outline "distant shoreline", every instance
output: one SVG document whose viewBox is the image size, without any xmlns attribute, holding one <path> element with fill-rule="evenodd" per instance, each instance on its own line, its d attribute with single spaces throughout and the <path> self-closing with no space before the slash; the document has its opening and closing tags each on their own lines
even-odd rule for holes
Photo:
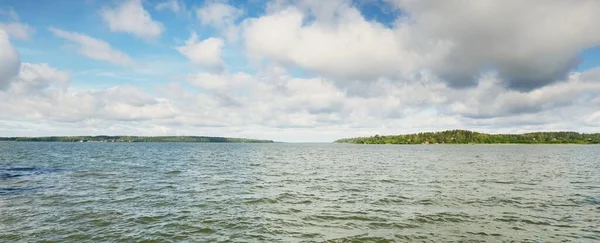
<svg viewBox="0 0 600 243">
<path fill-rule="evenodd" d="M 382 136 L 378 135 L 367 137 L 348 138 L 336 140 L 334 143 L 369 144 L 425 144 L 430 145 L 453 144 L 461 144 L 465 145 L 476 144 L 492 145 L 529 144 L 600 144 L 600 133 L 591 133 L 591 134 L 572 132 L 536 132 L 520 134 L 489 134 L 476 132 L 465 130 L 446 130 L 448 131 L 417 133 L 411 134 Z"/>
<path fill-rule="evenodd" d="M 275 143 L 271 140 L 241 138 L 217 137 L 199 136 L 50 136 L 46 137 L 0 137 L 0 142 L 65 142 L 98 143 L 108 143 L 119 142 L 123 143 L 158 142 L 207 143 Z"/>
</svg>

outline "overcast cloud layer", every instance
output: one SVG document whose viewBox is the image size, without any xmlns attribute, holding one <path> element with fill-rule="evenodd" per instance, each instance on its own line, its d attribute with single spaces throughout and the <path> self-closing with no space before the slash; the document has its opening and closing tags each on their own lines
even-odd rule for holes
<svg viewBox="0 0 600 243">
<path fill-rule="evenodd" d="M 392 134 L 451 129 L 469 129 L 491 133 L 569 130 L 583 132 L 600 132 L 600 62 L 580 68 L 586 53 L 599 46 L 600 2 L 595 0 L 469 1 L 415 0 L 359 1 L 340 0 L 272 1 L 259 5 L 254 1 L 242 4 L 211 0 L 200 4 L 174 0 L 160 1 L 126 0 L 104 4 L 93 10 L 98 32 L 58 23 L 43 25 L 30 24 L 24 16 L 28 9 L 13 7 L 18 1 L 9 1 L 0 5 L 0 58 L 0 136 L 81 135 L 205 135 L 261 138 L 282 141 L 331 141 L 338 138 L 380 134 Z M 34 52 L 35 46 L 49 46 L 71 60 L 57 60 L 45 51 Z M 368 3 L 383 10 L 374 14 L 365 10 Z M 190 24 L 185 27 L 172 23 L 173 19 Z M 387 16 L 389 21 L 380 20 L 376 15 Z M 124 45 L 123 38 L 134 44 Z"/>
</svg>

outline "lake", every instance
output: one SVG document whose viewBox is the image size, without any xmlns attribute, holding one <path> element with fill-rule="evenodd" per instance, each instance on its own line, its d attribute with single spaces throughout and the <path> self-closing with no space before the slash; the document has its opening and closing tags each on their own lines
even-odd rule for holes
<svg viewBox="0 0 600 243">
<path fill-rule="evenodd" d="M 483 242 L 514 241 L 539 242 L 596 242 L 600 240 L 600 146 L 576 145 L 410 145 L 294 144 L 122 143 L 24 143 L 0 142 L 0 242 L 64 241 L 131 242 L 321 242 L 429 242 L 452 241 Z"/>
</svg>

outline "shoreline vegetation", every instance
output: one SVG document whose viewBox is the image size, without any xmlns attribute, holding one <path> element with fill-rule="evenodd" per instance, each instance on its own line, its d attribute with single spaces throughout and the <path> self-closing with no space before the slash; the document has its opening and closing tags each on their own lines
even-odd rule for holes
<svg viewBox="0 0 600 243">
<path fill-rule="evenodd" d="M 538 132 L 519 134 L 488 134 L 465 130 L 446 130 L 448 131 L 418 133 L 399 135 L 390 135 L 382 136 L 378 135 L 367 137 L 346 138 L 337 140 L 333 143 L 371 144 L 600 144 L 600 133 L 595 133 L 591 134 L 572 132 Z"/>
<path fill-rule="evenodd" d="M 213 137 L 201 136 L 50 136 L 48 137 L 0 137 L 0 142 L 185 142 L 208 143 L 275 143 L 271 140 L 266 140 L 242 138 Z"/>
</svg>

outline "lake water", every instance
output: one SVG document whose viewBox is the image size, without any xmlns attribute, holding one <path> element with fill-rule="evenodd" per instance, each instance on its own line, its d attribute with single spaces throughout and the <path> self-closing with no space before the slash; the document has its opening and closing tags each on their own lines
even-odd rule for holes
<svg viewBox="0 0 600 243">
<path fill-rule="evenodd" d="M 133 242 L 220 242 L 411 242 L 465 241 L 470 242 L 526 241 L 531 242 L 596 242 L 600 240 L 600 146 L 564 145 L 436 145 L 423 146 L 324 144 L 213 144 L 191 143 L 0 143 L 0 242 L 64 241 Z"/>
</svg>

